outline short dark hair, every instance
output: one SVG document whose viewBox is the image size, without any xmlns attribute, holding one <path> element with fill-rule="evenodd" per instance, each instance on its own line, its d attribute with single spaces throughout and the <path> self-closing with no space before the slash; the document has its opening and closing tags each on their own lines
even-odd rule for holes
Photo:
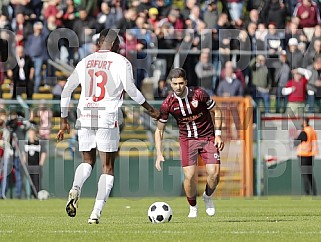
<svg viewBox="0 0 321 242">
<path fill-rule="evenodd" d="M 105 41 L 109 44 L 112 45 L 117 39 L 118 41 L 118 34 L 112 29 L 103 29 L 100 33 L 100 34 L 98 42 L 101 44 Z"/>
<path fill-rule="evenodd" d="M 182 77 L 185 81 L 186 79 L 186 73 L 184 69 L 182 68 L 175 68 L 171 70 L 169 74 L 169 79 L 172 80 L 172 78 L 178 78 Z"/>
<path fill-rule="evenodd" d="M 309 120 L 311 120 L 307 117 L 305 117 L 304 120 L 305 121 L 308 126 L 309 124 Z"/>
</svg>

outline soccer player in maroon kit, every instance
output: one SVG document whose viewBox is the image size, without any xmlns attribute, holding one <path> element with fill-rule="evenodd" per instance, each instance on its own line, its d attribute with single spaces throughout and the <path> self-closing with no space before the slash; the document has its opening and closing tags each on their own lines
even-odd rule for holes
<svg viewBox="0 0 321 242">
<path fill-rule="evenodd" d="M 170 113 L 176 119 L 179 129 L 179 136 L 181 160 L 185 178 L 184 181 L 184 187 L 187 198 L 190 205 L 190 211 L 188 217 L 192 218 L 197 217 L 197 206 L 196 202 L 197 192 L 197 165 L 198 155 L 201 156 L 206 166 L 207 176 L 207 182 L 203 197 L 206 208 L 206 213 L 210 216 L 215 215 L 215 210 L 211 195 L 212 195 L 219 181 L 220 175 L 220 152 L 224 147 L 224 143 L 221 137 L 222 114 L 219 108 L 215 106 L 215 103 L 204 90 L 198 87 L 187 87 L 186 72 L 181 68 L 175 68 L 169 73 L 170 83 L 174 92 L 168 95 L 163 102 L 160 110 L 161 114 L 155 133 L 155 143 L 157 154 L 155 166 L 159 172 L 161 169 L 161 163 L 164 159 L 162 152 L 162 143 L 163 135 L 166 123 Z"/>
</svg>

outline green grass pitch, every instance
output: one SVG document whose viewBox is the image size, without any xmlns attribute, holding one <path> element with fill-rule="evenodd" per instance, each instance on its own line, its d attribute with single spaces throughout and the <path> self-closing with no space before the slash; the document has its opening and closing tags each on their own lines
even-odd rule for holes
<svg viewBox="0 0 321 242">
<path fill-rule="evenodd" d="M 279 197 L 269 196 L 257 198 L 225 198 L 215 199 L 216 213 L 215 217 L 208 217 L 205 212 L 203 201 L 198 197 L 199 215 L 196 219 L 187 219 L 188 205 L 184 197 L 166 198 L 110 198 L 105 206 L 100 223 L 96 225 L 86 224 L 94 202 L 94 198 L 81 198 L 76 218 L 69 218 L 65 212 L 65 199 L 50 199 L 45 201 L 31 200 L 0 200 L 0 241 L 216 241 L 247 241 L 298 241 L 302 242 L 309 241 L 321 241 L 321 197 Z M 159 224 L 153 224 L 149 222 L 147 215 L 147 209 L 154 201 L 165 201 L 173 208 L 173 217 L 171 223 Z"/>
</svg>

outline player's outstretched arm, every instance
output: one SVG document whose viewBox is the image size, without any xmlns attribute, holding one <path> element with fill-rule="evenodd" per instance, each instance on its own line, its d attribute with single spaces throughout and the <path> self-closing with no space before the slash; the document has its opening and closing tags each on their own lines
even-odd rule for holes
<svg viewBox="0 0 321 242">
<path fill-rule="evenodd" d="M 224 148 L 224 143 L 221 136 L 222 120 L 222 114 L 221 109 L 215 106 L 210 110 L 211 112 L 212 122 L 213 122 L 215 130 L 215 145 L 219 151 L 222 151 Z"/>
<path fill-rule="evenodd" d="M 160 112 L 149 104 L 146 100 L 142 105 L 148 112 L 151 117 L 157 120 L 158 120 L 160 116 Z"/>
<path fill-rule="evenodd" d="M 60 127 L 60 129 L 57 136 L 57 141 L 61 141 L 65 138 L 64 137 L 65 130 L 69 135 L 70 131 L 70 126 L 66 116 L 65 118 L 61 118 Z"/>
<path fill-rule="evenodd" d="M 161 171 L 161 162 L 164 162 L 165 160 L 162 153 L 162 147 L 163 133 L 165 128 L 165 124 L 158 121 L 157 123 L 157 127 L 155 131 L 155 145 L 157 156 L 155 164 L 156 169 L 159 171 Z"/>
</svg>

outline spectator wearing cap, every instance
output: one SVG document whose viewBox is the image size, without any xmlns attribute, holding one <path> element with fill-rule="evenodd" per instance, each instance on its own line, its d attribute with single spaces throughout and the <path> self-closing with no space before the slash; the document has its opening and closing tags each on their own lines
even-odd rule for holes
<svg viewBox="0 0 321 242">
<path fill-rule="evenodd" d="M 148 12 L 148 18 L 147 20 L 150 26 L 152 31 L 155 31 L 159 26 L 159 12 L 157 8 L 153 7 L 154 8 L 150 8 Z"/>
<path fill-rule="evenodd" d="M 42 72 L 42 67 L 43 63 L 48 59 L 47 52 L 44 50 L 47 50 L 47 45 L 46 41 L 49 34 L 47 30 L 43 28 L 43 26 L 42 22 L 36 22 L 33 27 L 33 34 L 29 35 L 26 42 L 25 47 L 25 51 L 27 55 L 31 57 L 34 63 L 35 73 L 35 78 L 34 93 L 38 93 L 39 92 L 39 88 L 43 79 Z"/>
<path fill-rule="evenodd" d="M 110 2 L 106 2 L 104 0 L 101 4 L 101 10 L 98 14 L 96 20 L 96 29 L 99 34 L 103 29 L 115 28 L 116 26 L 116 17 L 115 13 L 111 11 L 111 7 L 112 7 Z"/>
<path fill-rule="evenodd" d="M 207 27 L 211 29 L 216 25 L 218 18 L 219 14 L 219 10 L 217 6 L 217 1 L 215 0 L 207 0 L 205 4 L 207 5 L 205 10 L 203 14 L 203 19 L 206 24 Z"/>
<path fill-rule="evenodd" d="M 307 93 L 308 105 L 309 106 L 308 110 L 311 114 L 315 112 L 320 113 L 321 111 L 321 75 L 320 77 L 321 69 L 321 56 L 319 56 L 314 59 L 313 64 L 312 64 L 306 68 L 311 72 L 311 74 L 308 79 L 307 89 Z"/>
<path fill-rule="evenodd" d="M 308 80 L 305 78 L 306 70 L 302 68 L 296 68 L 298 69 L 293 69 L 292 72 L 293 78 L 288 81 L 286 85 L 282 90 L 282 94 L 289 97 L 288 98 L 287 109 L 287 113 L 289 114 L 293 113 L 297 115 L 303 115 L 305 107 L 306 96 L 307 92 L 307 86 Z"/>
<path fill-rule="evenodd" d="M 283 113 L 286 111 L 287 101 L 287 97 L 282 94 L 282 90 L 286 85 L 290 77 L 291 70 L 288 63 L 286 51 L 282 50 L 279 56 L 280 64 L 279 68 L 276 69 L 275 74 L 275 82 L 277 85 L 276 109 L 276 113 Z"/>
<path fill-rule="evenodd" d="M 287 58 L 289 62 L 289 65 L 291 69 L 295 69 L 301 67 L 302 67 L 303 61 L 303 56 L 302 52 L 298 49 L 298 40 L 295 38 L 290 38 L 288 42 Z"/>
</svg>

